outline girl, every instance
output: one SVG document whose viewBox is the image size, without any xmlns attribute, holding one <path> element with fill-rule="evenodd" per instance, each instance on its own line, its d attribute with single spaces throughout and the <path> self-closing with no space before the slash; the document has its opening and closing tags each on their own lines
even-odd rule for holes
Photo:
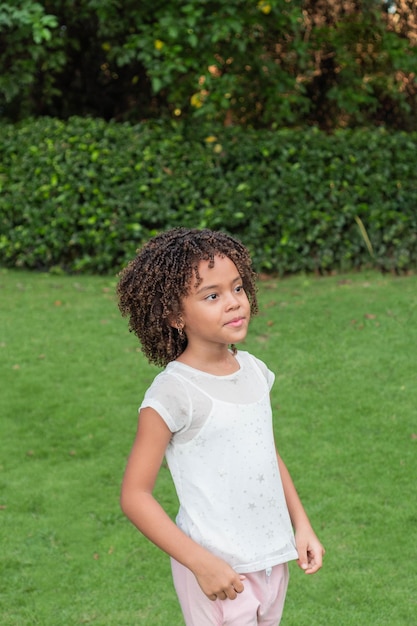
<svg viewBox="0 0 417 626">
<path fill-rule="evenodd" d="M 123 511 L 138 529 L 171 557 L 173 580 L 187 626 L 246 626 L 258 624 L 277 626 L 281 618 L 288 580 L 288 561 L 295 559 L 308 575 L 321 568 L 324 550 L 313 531 L 285 465 L 275 449 L 269 393 L 275 377 L 262 361 L 234 346 L 246 338 L 250 316 L 257 312 L 255 277 L 248 252 L 240 242 L 227 234 L 205 230 L 177 228 L 152 238 L 121 273 L 118 286 L 119 306 L 123 315 L 129 316 L 129 327 L 138 337 L 149 361 L 165 368 L 155 379 L 146 393 L 140 408 L 138 429 L 123 480 L 121 502 Z M 179 498 L 180 506 L 175 525 L 153 496 L 155 481 L 165 455 Z"/>
</svg>

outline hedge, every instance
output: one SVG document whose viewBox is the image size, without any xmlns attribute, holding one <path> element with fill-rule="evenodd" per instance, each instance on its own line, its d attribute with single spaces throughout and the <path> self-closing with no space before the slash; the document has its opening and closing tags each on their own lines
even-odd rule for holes
<svg viewBox="0 0 417 626">
<path fill-rule="evenodd" d="M 57 271 L 107 273 L 117 271 L 152 234 L 178 225 L 222 229 L 236 235 L 251 249 L 257 271 L 280 273 L 341 271 L 372 266 L 385 271 L 406 272 L 417 267 L 417 134 L 389 133 L 383 129 L 361 130 L 341 130 L 330 136 L 315 129 L 263 131 L 234 128 L 191 127 L 181 124 L 144 123 L 137 125 L 107 123 L 99 119 L 71 118 L 67 122 L 45 117 L 0 127 L 0 264 L 4 266 Z"/>
</svg>

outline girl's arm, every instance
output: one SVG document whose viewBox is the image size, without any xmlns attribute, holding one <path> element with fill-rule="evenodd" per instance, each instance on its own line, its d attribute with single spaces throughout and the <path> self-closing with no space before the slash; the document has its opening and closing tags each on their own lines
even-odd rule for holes
<svg viewBox="0 0 417 626">
<path fill-rule="evenodd" d="M 171 438 L 172 434 L 158 413 L 151 408 L 144 408 L 140 412 L 138 429 L 123 479 L 121 495 L 121 507 L 124 513 L 141 532 L 162 550 L 192 571 L 204 593 L 212 600 L 229 598 L 234 599 L 243 589 L 242 578 L 226 562 L 215 556 L 184 534 L 169 517 L 153 496 L 153 491 L 158 473 L 164 457 L 166 448 Z"/>
<path fill-rule="evenodd" d="M 299 555 L 298 564 L 307 574 L 312 574 L 316 572 L 321 568 L 323 556 L 325 551 L 314 532 L 297 492 L 289 472 L 285 464 L 277 452 L 278 463 L 285 496 L 289 513 L 294 529 L 298 555 Z"/>
</svg>

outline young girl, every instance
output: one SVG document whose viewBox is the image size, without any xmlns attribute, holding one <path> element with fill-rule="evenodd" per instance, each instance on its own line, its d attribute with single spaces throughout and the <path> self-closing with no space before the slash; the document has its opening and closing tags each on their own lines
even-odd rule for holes
<svg viewBox="0 0 417 626">
<path fill-rule="evenodd" d="M 269 393 L 275 377 L 264 363 L 247 352 L 237 350 L 235 345 L 245 339 L 251 314 L 257 313 L 255 277 L 247 250 L 238 240 L 223 233 L 204 230 L 177 228 L 152 238 L 121 273 L 118 291 L 120 311 L 130 319 L 129 328 L 136 334 L 149 361 L 165 368 L 154 380 L 141 403 L 138 429 L 123 480 L 121 502 L 123 511 L 140 531 L 171 557 L 173 580 L 187 626 L 246 626 L 258 624 L 277 626 L 281 618 L 288 580 L 288 561 L 295 559 L 308 575 L 321 568 L 324 550 L 313 531 L 285 465 L 275 449 Z M 175 525 L 153 496 L 155 481 L 165 455 L 181 503 Z"/>
</svg>

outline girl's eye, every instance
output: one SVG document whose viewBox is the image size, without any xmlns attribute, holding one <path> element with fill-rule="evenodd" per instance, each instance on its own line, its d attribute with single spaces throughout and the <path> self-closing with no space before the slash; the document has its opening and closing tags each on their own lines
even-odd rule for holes
<svg viewBox="0 0 417 626">
<path fill-rule="evenodd" d="M 243 287 L 242 285 L 238 285 L 235 289 L 236 292 L 239 293 L 243 291 Z"/>
<path fill-rule="evenodd" d="M 206 297 L 206 301 L 207 300 L 211 301 L 216 299 L 217 298 L 217 294 L 214 293 L 209 295 Z"/>
</svg>

